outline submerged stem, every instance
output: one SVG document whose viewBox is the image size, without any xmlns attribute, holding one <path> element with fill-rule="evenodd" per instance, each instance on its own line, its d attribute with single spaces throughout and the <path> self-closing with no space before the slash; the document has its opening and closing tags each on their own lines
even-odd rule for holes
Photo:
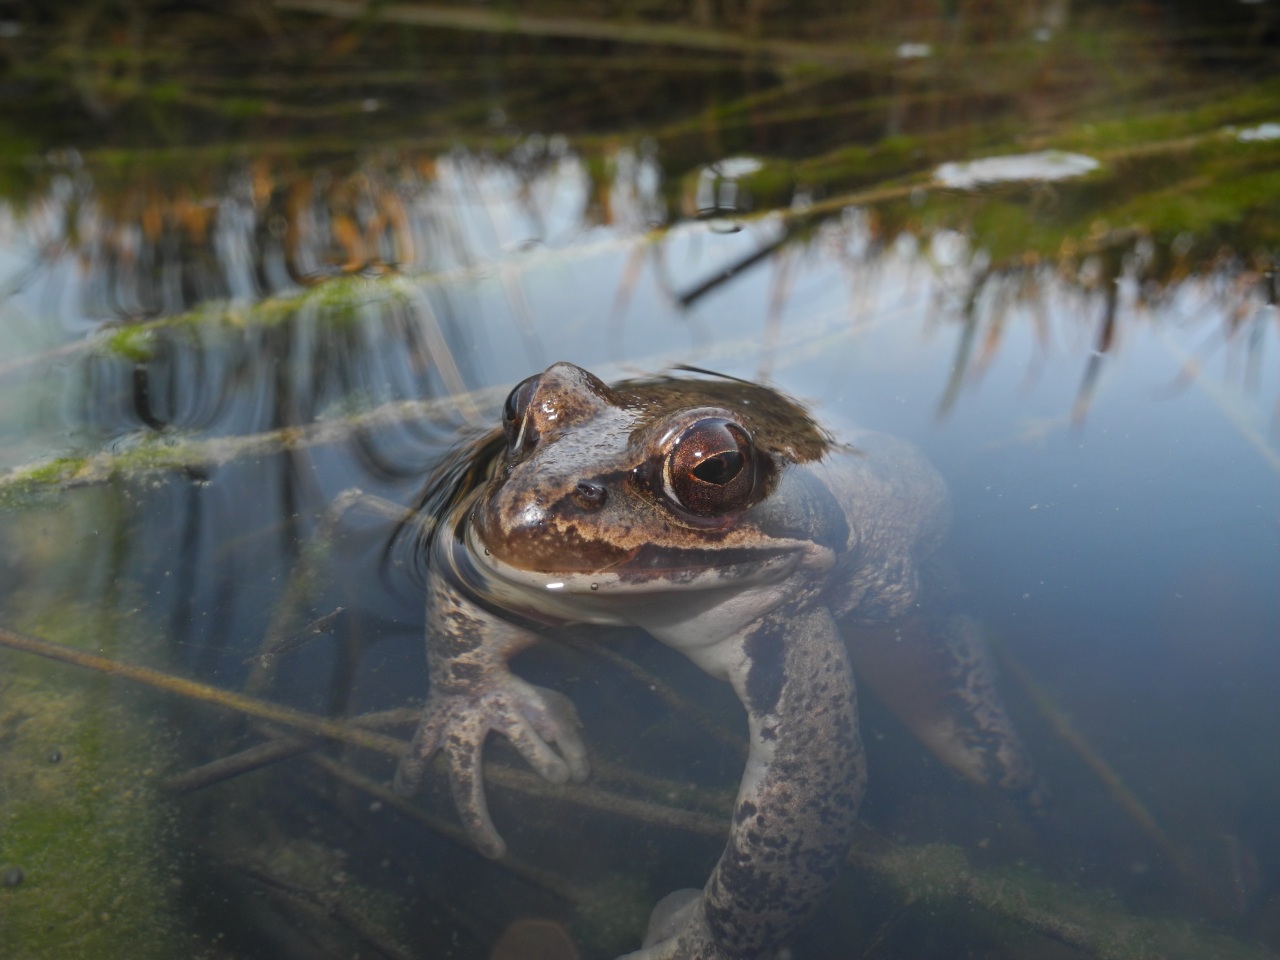
<svg viewBox="0 0 1280 960">
<path fill-rule="evenodd" d="M 284 706 L 187 679 L 144 666 L 124 663 L 58 643 L 0 628 L 0 646 L 120 677 L 187 698 L 211 704 L 318 736 L 344 742 L 396 758 L 402 754 L 406 746 L 401 740 L 343 722 L 310 714 Z"/>
</svg>

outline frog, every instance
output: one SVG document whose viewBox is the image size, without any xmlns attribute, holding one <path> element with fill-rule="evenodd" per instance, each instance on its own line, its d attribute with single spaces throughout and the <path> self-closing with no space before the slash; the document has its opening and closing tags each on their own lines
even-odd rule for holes
<svg viewBox="0 0 1280 960">
<path fill-rule="evenodd" d="M 851 426 L 837 439 L 802 404 L 770 386 L 694 368 L 609 383 L 563 360 L 515 385 L 502 407 L 501 424 L 472 444 L 460 467 L 436 483 L 438 519 L 426 541 L 428 693 L 416 733 L 394 776 L 395 791 L 413 796 L 437 754 L 442 754 L 458 816 L 478 852 L 499 859 L 507 849 L 487 809 L 482 770 L 486 738 L 503 735 L 540 776 L 553 783 L 586 781 L 590 765 L 576 710 L 565 694 L 528 683 L 510 670 L 509 660 L 534 643 L 580 624 L 638 628 L 731 686 L 747 712 L 748 748 L 723 852 L 701 890 L 677 893 L 658 904 L 641 948 L 626 960 L 719 960 L 772 957 L 803 928 L 830 893 L 850 848 L 867 778 L 855 680 L 865 670 L 925 744 L 970 780 L 1026 792 L 1034 779 L 1021 742 L 997 696 L 981 638 L 968 621 L 937 623 L 924 611 L 921 577 L 947 532 L 951 508 L 945 482 L 915 445 L 886 433 Z"/>
</svg>

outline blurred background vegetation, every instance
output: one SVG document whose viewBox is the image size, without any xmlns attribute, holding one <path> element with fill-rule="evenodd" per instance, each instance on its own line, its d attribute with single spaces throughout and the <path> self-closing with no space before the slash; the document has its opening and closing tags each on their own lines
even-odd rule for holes
<svg viewBox="0 0 1280 960">
<path fill-rule="evenodd" d="M 860 2 L 425 3 L 342 0 L 241 0 L 226 4 L 123 0 L 63 3 L 10 0 L 0 5 L 0 196 L 36 230 L 33 269 L 75 257 L 87 266 L 90 315 L 127 323 L 180 312 L 208 299 L 266 297 L 348 274 L 425 273 L 502 258 L 502 251 L 478 249 L 458 223 L 477 169 L 498 169 L 536 220 L 561 163 L 570 157 L 589 181 L 574 215 L 580 232 L 600 225 L 634 238 L 692 219 L 782 216 L 782 233 L 746 261 L 812 242 L 819 226 L 856 207 L 873 249 L 888 249 L 903 233 L 926 248 L 935 235 L 965 242 L 960 320 L 977 328 L 977 304 L 1028 302 L 1051 276 L 1101 302 L 1087 313 L 1101 353 L 1115 340 L 1117 278 L 1133 279 L 1141 306 L 1189 276 L 1213 277 L 1226 296 L 1276 301 L 1280 190 L 1280 20 L 1275 2 L 918 0 Z M 1041 150 L 1088 156 L 1097 169 L 1066 181 L 1014 180 L 957 187 L 937 177 L 943 163 Z M 227 231 L 247 247 L 252 277 L 240 285 L 228 280 Z M 1256 330 L 1252 309 L 1241 305 L 1232 324 Z M 673 294 L 686 307 L 707 290 L 693 287 Z"/>
<path fill-rule="evenodd" d="M 421 169 L 439 152 L 457 148 L 507 155 L 530 134 L 567 136 L 603 185 L 619 141 L 650 144 L 661 168 L 666 218 L 689 212 L 686 178 L 709 160 L 743 153 L 769 160 L 747 186 L 757 210 L 900 182 L 950 159 L 1047 147 L 1100 152 L 1113 159 L 1113 175 L 1055 211 L 1036 209 L 1050 235 L 1004 236 L 1001 224 L 975 223 L 1008 258 L 1020 244 L 1048 251 L 1067 234 L 1082 239 L 1103 207 L 1119 227 L 1190 232 L 1200 241 L 1215 229 L 1238 228 L 1244 248 L 1275 241 L 1274 216 L 1247 223 L 1277 165 L 1272 152 L 1223 151 L 1221 128 L 1273 118 L 1280 94 L 1275 71 L 1280 23 L 1274 3 L 1123 2 L 969 0 L 842 3 L 798 2 L 440 4 L 302 0 L 243 0 L 226 4 L 125 0 L 63 3 L 9 0 L 0 9 L 0 196 L 27 197 L 64 147 L 92 166 L 99 201 L 118 216 L 152 216 L 217 189 L 230 161 L 248 162 L 274 185 L 321 161 L 336 179 L 327 187 L 339 204 L 347 177 L 373 148 Z M 889 220 L 910 219 L 905 211 L 886 209 Z"/>
</svg>

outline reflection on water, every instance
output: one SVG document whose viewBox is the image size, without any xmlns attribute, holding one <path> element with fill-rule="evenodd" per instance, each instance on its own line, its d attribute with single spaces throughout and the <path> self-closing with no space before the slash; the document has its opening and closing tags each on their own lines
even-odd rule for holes
<svg viewBox="0 0 1280 960">
<path fill-rule="evenodd" d="M 592 958 L 634 949 L 656 896 L 702 882 L 719 851 L 739 772 L 743 727 L 732 693 L 642 637 L 571 634 L 524 657 L 520 674 L 569 694 L 583 716 L 594 770 L 587 788 L 549 792 L 496 743 L 490 797 L 513 858 L 491 866 L 460 845 L 446 789 L 407 806 L 386 787 L 425 688 L 420 578 L 392 531 L 454 442 L 494 420 L 510 386 L 561 357 L 613 378 L 681 362 L 776 381 L 836 426 L 854 421 L 917 441 L 947 479 L 957 513 L 940 576 L 951 604 L 978 618 L 1003 663 L 1003 691 L 1057 802 L 1040 824 L 940 769 L 870 695 L 862 707 L 872 775 L 855 862 L 795 955 L 954 956 L 959 950 L 1119 957 L 1139 941 L 1155 956 L 1274 956 L 1280 945 L 1277 546 L 1280 398 L 1274 198 L 1279 195 L 1271 5 L 1217 11 L 1191 27 L 1175 4 L 1152 45 L 1152 23 L 1049 3 L 1026 17 L 894 18 L 868 7 L 863 46 L 835 46 L 835 13 L 792 26 L 795 45 L 709 46 L 747 12 L 703 10 L 683 39 L 581 39 L 494 38 L 481 19 L 451 47 L 428 28 L 276 13 L 280 64 L 323 53 L 344 93 L 315 104 L 280 74 L 252 79 L 276 114 L 236 114 L 209 85 L 236 65 L 237 21 L 210 35 L 221 59 L 175 67 L 169 93 L 127 83 L 79 46 L 76 98 L 120 122 L 108 131 L 45 131 L 30 100 L 15 114 L 27 145 L 0 182 L 0 627 L 207 683 L 210 689 L 158 690 L 9 651 L 0 664 L 0 936 L 35 955 L 168 956 L 191 935 L 209 956 L 497 956 L 535 935 Z M 48 17 L 0 31 L 12 63 L 30 67 L 38 44 L 94 26 Z M 374 714 L 315 748 L 316 720 L 209 703 L 223 689 L 324 718 Z M 1083 157 L 1063 180 L 991 174 L 1033 157 Z M 148 29 L 185 44 L 180 27 L 158 14 Z M 436 64 L 394 75 L 390 53 Z M 1231 77 L 1214 71 L 1223 50 L 1236 50 Z"/>
<path fill-rule="evenodd" d="M 419 394 L 444 395 L 505 382 L 554 359 L 560 337 L 591 363 L 716 357 L 765 338 L 756 371 L 767 375 L 815 338 L 873 323 L 891 301 L 928 302 L 930 316 L 961 333 L 940 411 L 945 414 L 967 382 L 980 379 L 1018 315 L 1038 330 L 1037 357 L 1055 348 L 1047 320 L 1053 302 L 1070 301 L 1074 337 L 1092 342 L 1074 403 L 1077 420 L 1086 414 L 1104 358 L 1119 343 L 1119 325 L 1156 321 L 1176 340 L 1199 326 L 1199 343 L 1185 342 L 1186 367 L 1169 389 L 1182 389 L 1209 359 L 1226 352 L 1232 379 L 1255 392 L 1274 336 L 1270 315 L 1277 277 L 1264 251 L 1206 250 L 1191 233 L 1163 234 L 1091 223 L 1082 237 L 1052 219 L 1036 223 L 1039 204 L 1078 207 L 1096 187 L 1089 183 L 1046 201 L 1037 182 L 1062 175 L 1063 154 L 1052 154 L 1048 173 L 1031 157 L 1001 157 L 939 167 L 938 181 L 966 193 L 914 188 L 906 219 L 895 201 L 814 212 L 801 205 L 763 218 L 723 219 L 741 203 L 740 181 L 761 169 L 760 161 L 737 157 L 705 168 L 694 178 L 697 216 L 712 216 L 706 227 L 682 224 L 650 236 L 648 227 L 667 218 L 657 164 L 626 151 L 593 183 L 593 164 L 560 143 L 523 145 L 510 165 L 458 152 L 429 162 L 432 177 L 402 175 L 410 160 L 379 171 L 367 166 L 339 182 L 311 176 L 253 195 L 244 169 L 229 174 L 227 193 L 207 201 L 193 233 L 188 202 L 141 208 L 131 223 L 105 214 L 87 174 L 56 173 L 24 217 L 11 216 L 10 314 L 15 338 L 52 348 L 48 355 L 21 349 L 0 367 L 19 377 L 56 355 L 83 407 L 62 429 L 114 445 L 133 428 L 199 430 L 235 434 L 311 422 L 336 404 L 349 411 Z M 1020 255 L 999 257 L 973 223 L 995 205 L 1033 222 L 1016 226 Z M 537 328 L 544 304 L 590 285 L 595 297 L 546 332 Z M 1029 181 L 973 203 L 972 187 L 994 179 Z M 401 342 L 396 361 L 362 340 L 372 336 Z M 265 355 L 289 357 L 287 368 L 263 368 L 254 361 Z M 228 400 L 240 390 L 260 398 L 232 412 Z M 848 294 L 817 290 L 844 274 Z M 515 354 L 494 344 L 507 336 L 521 347 Z M 634 322 L 637 316 L 670 319 L 658 327 Z M 1054 250 L 1034 249 L 1047 229 Z M 1090 165 L 1071 163 L 1071 176 L 1087 173 Z"/>
<path fill-rule="evenodd" d="M 1010 181 L 1045 182 L 1083 175 L 1097 169 L 1099 163 L 1090 157 L 1053 151 L 988 158 L 962 163 L 947 163 L 939 167 L 935 174 L 936 179 L 946 187 L 969 188 Z"/>
</svg>

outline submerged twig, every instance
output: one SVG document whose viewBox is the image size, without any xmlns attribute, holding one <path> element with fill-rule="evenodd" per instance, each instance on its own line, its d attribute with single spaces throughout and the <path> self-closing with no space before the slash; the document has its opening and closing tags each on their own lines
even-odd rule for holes
<svg viewBox="0 0 1280 960">
<path fill-rule="evenodd" d="M 267 742 L 261 743 L 178 774 L 168 779 L 164 785 L 167 790 L 179 794 L 206 788 L 311 750 L 325 741 L 319 738 L 288 736 L 263 723 L 261 731 L 269 738 Z M 377 729 L 390 726 L 405 726 L 418 723 L 422 710 L 413 708 L 398 708 L 359 715 L 352 722 L 367 729 Z"/>
<path fill-rule="evenodd" d="M 323 738 L 335 740 L 398 759 L 408 748 L 407 742 L 352 723 L 327 718 L 144 667 L 120 662 L 57 643 L 0 628 L 0 646 L 117 676 L 187 698 L 197 700 Z M 726 828 L 722 818 L 663 806 L 652 802 L 623 797 L 591 786 L 549 784 L 531 773 L 489 763 L 485 765 L 485 781 L 495 786 L 531 796 L 568 802 L 658 826 L 715 836 L 721 836 Z"/>
<path fill-rule="evenodd" d="M 344 722 L 316 715 L 173 675 L 148 667 L 124 663 L 61 644 L 0 628 L 0 646 L 120 677 L 177 695 L 248 715 L 306 733 L 343 742 L 389 756 L 399 757 L 408 745 L 404 741 Z"/>
<path fill-rule="evenodd" d="M 321 741 L 315 738 L 291 737 L 280 737 L 215 760 L 170 778 L 163 783 L 164 788 L 173 794 L 183 794 L 208 787 L 259 769 L 310 750 Z"/>
<path fill-rule="evenodd" d="M 1066 714 L 1026 670 L 1022 665 L 1009 656 L 1002 656 L 1001 665 L 1018 683 L 1033 701 L 1038 711 L 1062 741 L 1068 745 L 1105 787 L 1112 798 L 1172 866 L 1183 883 L 1190 889 L 1197 890 L 1201 886 L 1190 864 L 1142 801 L 1128 787 L 1120 776 L 1079 732 Z"/>
<path fill-rule="evenodd" d="M 315 619 L 301 630 L 274 642 L 258 655 L 244 659 L 243 664 L 254 663 L 264 667 L 268 666 L 280 655 L 302 646 L 321 636 L 329 634 L 335 621 L 345 608 L 339 605 L 331 612 Z"/>
</svg>

